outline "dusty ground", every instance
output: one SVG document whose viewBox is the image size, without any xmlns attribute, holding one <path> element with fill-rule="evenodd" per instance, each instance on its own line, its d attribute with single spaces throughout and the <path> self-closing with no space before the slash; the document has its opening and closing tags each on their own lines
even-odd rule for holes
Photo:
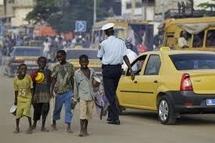
<svg viewBox="0 0 215 143">
<path fill-rule="evenodd" d="M 143 111 L 131 110 L 121 116 L 121 120 L 122 124 L 119 126 L 110 125 L 106 124 L 105 120 L 100 121 L 95 113 L 94 119 L 89 123 L 89 128 L 90 136 L 82 138 L 78 137 L 79 129 L 78 111 L 75 112 L 72 127 L 74 134 L 69 134 L 65 133 L 64 128 L 63 119 L 58 124 L 59 130 L 54 132 L 50 132 L 46 133 L 40 132 L 38 127 L 32 135 L 25 134 L 25 130 L 27 129 L 27 119 L 23 119 L 21 122 L 21 128 L 22 132 L 19 134 L 14 134 L 13 132 L 15 128 L 15 118 L 9 113 L 9 109 L 13 101 L 13 96 L 12 79 L 0 76 L 0 94 L 1 98 L 0 103 L 0 137 L 1 143 L 13 143 L 11 142 L 21 143 L 25 142 L 30 143 L 60 143 L 104 143 L 155 143 L 157 142 L 164 143 L 215 143 L 215 115 L 199 115 L 185 116 L 180 119 L 177 125 L 169 126 L 161 125 L 157 120 L 156 114 Z M 50 130 L 50 124 L 51 119 L 49 114 L 47 126 Z"/>
</svg>

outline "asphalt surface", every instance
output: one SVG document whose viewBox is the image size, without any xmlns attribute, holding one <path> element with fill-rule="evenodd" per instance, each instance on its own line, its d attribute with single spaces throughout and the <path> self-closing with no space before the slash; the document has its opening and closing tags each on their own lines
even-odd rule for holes
<svg viewBox="0 0 215 143">
<path fill-rule="evenodd" d="M 85 143 L 157 143 L 155 142 L 164 143 L 215 143 L 215 115 L 190 115 L 182 116 L 176 125 L 162 125 L 158 122 L 157 117 L 155 113 L 137 110 L 129 110 L 120 117 L 121 121 L 121 125 L 108 125 L 104 119 L 100 121 L 98 116 L 95 111 L 93 119 L 89 123 L 89 130 L 90 136 L 84 137 L 82 138 L 78 137 L 79 130 L 78 107 L 76 109 L 74 113 L 74 117 L 72 127 L 74 133 L 70 134 L 66 133 L 64 124 L 63 119 L 58 122 L 58 131 L 51 131 L 50 124 L 51 126 L 51 122 L 50 111 L 46 127 L 50 129 L 50 132 L 45 133 L 40 131 L 40 122 L 37 129 L 31 135 L 24 133 L 28 126 L 27 119 L 23 118 L 21 121 L 21 133 L 15 135 L 13 132 L 15 129 L 15 117 L 9 113 L 9 109 L 13 102 L 14 97 L 13 94 L 13 87 L 12 83 L 13 79 L 2 76 L 0 76 L 0 94 L 1 98 L 0 103 L 0 143 L 14 143 L 12 142 L 20 143 L 26 142 L 27 143 Z"/>
</svg>

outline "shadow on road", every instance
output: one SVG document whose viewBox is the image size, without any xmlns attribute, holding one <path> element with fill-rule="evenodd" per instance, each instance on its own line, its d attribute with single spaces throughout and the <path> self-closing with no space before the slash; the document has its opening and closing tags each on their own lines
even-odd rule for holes
<svg viewBox="0 0 215 143">
<path fill-rule="evenodd" d="M 141 111 L 137 110 L 131 110 L 133 111 L 128 110 L 127 112 L 127 110 L 120 115 L 122 116 L 131 116 L 129 117 L 133 116 L 131 117 L 141 118 L 145 118 L 143 119 L 158 121 L 158 118 L 156 112 Z"/>
<path fill-rule="evenodd" d="M 214 125 L 215 123 L 215 116 L 208 115 L 204 114 L 206 115 L 186 115 L 180 116 L 182 117 L 178 119 L 177 122 L 178 125 Z"/>
<path fill-rule="evenodd" d="M 176 124 L 177 125 L 214 125 L 215 123 L 215 115 L 210 114 L 206 114 L 200 115 L 202 114 L 199 114 L 195 115 L 182 115 L 177 119 Z M 141 119 L 142 118 L 144 120 L 152 120 L 150 121 L 155 122 L 159 123 L 157 113 L 155 112 L 144 111 L 134 110 L 129 110 L 124 112 L 123 112 L 121 116 L 127 116 Z"/>
</svg>

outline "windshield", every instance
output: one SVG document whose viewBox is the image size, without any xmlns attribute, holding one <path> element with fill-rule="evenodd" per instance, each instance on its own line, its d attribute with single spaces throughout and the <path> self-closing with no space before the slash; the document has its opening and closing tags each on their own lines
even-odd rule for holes
<svg viewBox="0 0 215 143">
<path fill-rule="evenodd" d="M 178 54 L 176 55 L 170 55 L 170 57 L 177 70 L 191 70 L 208 69 L 215 69 L 215 55 L 213 54 Z"/>
<path fill-rule="evenodd" d="M 37 48 L 28 48 L 30 49 L 26 48 L 18 48 L 14 49 L 13 55 L 16 56 L 41 56 L 42 54 L 42 53 L 41 49 Z"/>
<path fill-rule="evenodd" d="M 97 51 L 95 50 L 67 50 L 67 59 L 79 59 L 80 56 L 84 54 L 88 56 L 89 59 L 98 59 L 97 56 Z"/>
</svg>

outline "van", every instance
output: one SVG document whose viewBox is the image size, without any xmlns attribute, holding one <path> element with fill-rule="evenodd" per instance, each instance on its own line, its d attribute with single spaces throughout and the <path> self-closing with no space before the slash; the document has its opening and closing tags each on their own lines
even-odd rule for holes
<svg viewBox="0 0 215 143">
<path fill-rule="evenodd" d="M 96 22 L 93 26 L 91 38 L 91 47 L 94 48 L 98 48 L 100 42 L 105 39 L 105 37 L 104 33 L 101 29 L 102 26 L 108 23 L 113 23 L 115 24 L 114 27 L 115 36 L 125 41 L 126 42 L 130 42 L 139 53 L 141 53 L 145 51 L 148 51 L 153 50 L 153 38 L 154 26 L 152 22 L 143 20 L 143 18 L 128 18 L 128 19 L 121 17 L 113 17 L 100 21 Z"/>
<path fill-rule="evenodd" d="M 191 18 L 171 19 L 167 19 L 164 23 L 163 27 L 164 33 L 163 46 L 171 47 L 173 49 L 181 49 L 181 47 L 179 47 L 179 45 L 178 40 L 184 31 L 185 35 L 184 39 L 185 38 L 187 42 L 187 48 L 184 49 L 193 50 L 202 50 L 215 51 L 215 17 L 199 17 L 197 18 Z"/>
</svg>

